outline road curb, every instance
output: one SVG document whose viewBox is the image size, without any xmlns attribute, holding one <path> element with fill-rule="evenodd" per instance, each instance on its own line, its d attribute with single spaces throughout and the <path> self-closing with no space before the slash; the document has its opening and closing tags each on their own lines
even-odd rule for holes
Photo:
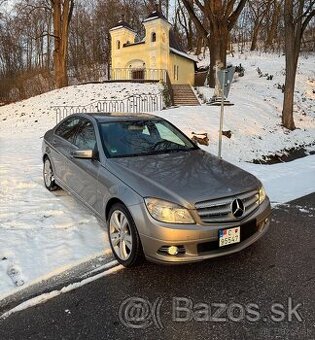
<svg viewBox="0 0 315 340">
<path fill-rule="evenodd" d="M 85 279 L 92 277 L 100 273 L 108 270 L 118 265 L 111 254 L 106 255 L 101 255 L 77 265 L 58 274 L 48 279 L 37 282 L 6 297 L 0 301 L 0 316 L 21 304 L 37 296 L 60 290 L 64 287 L 69 285 L 78 283 Z"/>
</svg>

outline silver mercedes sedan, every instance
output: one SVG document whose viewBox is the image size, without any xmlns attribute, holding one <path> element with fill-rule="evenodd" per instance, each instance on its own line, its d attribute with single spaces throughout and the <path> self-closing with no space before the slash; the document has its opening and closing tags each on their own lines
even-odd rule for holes
<svg viewBox="0 0 315 340">
<path fill-rule="evenodd" d="M 198 261 L 229 254 L 239 251 L 255 242 L 267 231 L 270 221 L 270 202 L 260 181 L 252 175 L 233 165 L 202 150 L 171 123 L 161 118 L 151 115 L 101 114 L 75 114 L 66 118 L 45 134 L 42 147 L 43 157 L 43 175 L 46 188 L 52 191 L 61 187 L 74 196 L 100 218 L 107 227 L 109 239 L 114 256 L 124 266 L 131 267 L 146 259 L 162 263 L 178 263 Z"/>
</svg>

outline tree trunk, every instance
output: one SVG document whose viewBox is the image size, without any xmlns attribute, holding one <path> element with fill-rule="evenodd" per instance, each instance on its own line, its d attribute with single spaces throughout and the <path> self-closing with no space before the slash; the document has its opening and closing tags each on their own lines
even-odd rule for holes
<svg viewBox="0 0 315 340">
<path fill-rule="evenodd" d="M 238 18 L 246 3 L 246 0 L 240 0 L 234 9 L 235 1 L 232 0 L 223 2 L 220 0 L 204 1 L 203 4 L 199 1 L 194 2 L 189 0 L 181 0 L 188 12 L 198 31 L 204 38 L 207 42 L 210 52 L 210 70 L 208 83 L 210 87 L 215 87 L 214 67 L 218 61 L 222 63 L 224 68 L 226 65 L 226 52 L 228 48 L 228 35 L 236 23 Z M 203 14 L 205 18 L 207 18 L 210 25 L 210 31 L 208 28 L 200 19 L 196 14 L 194 8 L 195 4 Z"/>
<path fill-rule="evenodd" d="M 296 45 L 296 35 L 295 28 L 293 20 L 293 6 L 292 1 L 286 0 L 285 3 L 284 15 L 285 27 L 285 62 L 286 72 L 285 83 L 284 98 L 282 116 L 282 122 L 283 126 L 291 130 L 295 129 L 294 119 L 293 115 L 294 95 L 295 81 L 297 64 L 299 53 L 299 46 Z"/>
<path fill-rule="evenodd" d="M 68 43 L 69 25 L 73 7 L 73 4 L 71 0 L 65 0 L 62 5 L 62 0 L 55 0 L 52 2 L 53 6 L 53 14 L 54 36 L 54 62 L 55 80 L 55 84 L 56 88 L 60 88 L 64 87 L 68 85 L 67 65 Z"/>
<path fill-rule="evenodd" d="M 294 2 L 291 0 L 285 0 L 284 5 L 285 42 L 286 70 L 285 87 L 282 120 L 283 126 L 291 130 L 295 129 L 293 113 L 294 97 L 295 79 L 299 55 L 303 34 L 307 26 L 315 15 L 315 8 L 311 6 L 307 7 L 304 0 Z"/>
<path fill-rule="evenodd" d="M 205 42 L 203 38 L 201 37 L 203 36 L 198 36 L 197 40 L 196 41 L 196 51 L 195 53 L 197 56 L 201 54 L 204 50 L 206 46 L 205 47 Z"/>
<path fill-rule="evenodd" d="M 228 37 L 229 33 L 225 25 L 220 25 L 220 23 L 217 27 L 213 28 L 213 33 L 210 38 L 209 46 L 210 56 L 210 69 L 208 83 L 211 88 L 215 88 L 215 67 L 219 62 L 225 69 L 226 65 L 226 53 L 228 41 Z"/>
<path fill-rule="evenodd" d="M 255 23 L 254 29 L 253 31 L 252 40 L 251 44 L 250 51 L 252 51 L 256 50 L 257 47 L 257 43 L 258 35 L 260 27 L 259 23 Z"/>
<path fill-rule="evenodd" d="M 265 51 L 269 50 L 270 49 L 274 50 L 274 48 L 273 43 L 276 36 L 278 23 L 279 23 L 281 12 L 281 4 L 278 4 L 277 1 L 274 1 L 274 7 L 272 15 L 271 25 L 267 33 L 267 38 L 265 44 Z"/>
<path fill-rule="evenodd" d="M 295 56 L 287 54 L 286 61 L 286 71 L 285 84 L 284 97 L 282 117 L 282 122 L 283 126 L 291 130 L 295 130 L 294 116 L 293 118 L 294 95 L 295 84 L 296 70 L 296 63 L 293 59 Z M 294 53 L 289 53 L 292 54 Z"/>
</svg>

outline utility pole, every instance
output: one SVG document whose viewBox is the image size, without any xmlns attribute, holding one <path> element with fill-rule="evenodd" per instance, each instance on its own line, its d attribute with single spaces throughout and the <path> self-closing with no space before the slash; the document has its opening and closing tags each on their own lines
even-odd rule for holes
<svg viewBox="0 0 315 340">
<path fill-rule="evenodd" d="M 225 70 L 223 70 L 222 79 L 222 83 L 220 88 L 221 100 L 220 120 L 219 138 L 218 155 L 219 158 L 222 159 L 222 135 L 224 116 L 224 98 L 225 100 L 224 93 L 225 75 Z M 216 70 L 216 81 L 218 81 L 218 70 Z M 219 68 L 217 67 L 216 67 L 217 69 Z"/>
<path fill-rule="evenodd" d="M 222 69 L 223 64 L 217 63 L 215 67 L 215 93 L 214 97 L 215 97 L 214 101 L 212 105 L 220 105 L 220 119 L 219 136 L 218 153 L 218 157 L 222 160 L 222 139 L 223 133 L 224 111 L 224 105 L 234 105 L 225 99 L 227 99 L 235 70 L 235 67 L 230 66 L 225 69 Z"/>
</svg>

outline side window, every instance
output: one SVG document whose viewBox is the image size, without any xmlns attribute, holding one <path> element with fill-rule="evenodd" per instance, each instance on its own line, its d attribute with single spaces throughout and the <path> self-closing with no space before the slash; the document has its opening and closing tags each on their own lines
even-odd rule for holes
<svg viewBox="0 0 315 340">
<path fill-rule="evenodd" d="M 156 42 L 156 39 L 157 37 L 155 32 L 152 32 L 151 38 L 151 42 Z"/>
<path fill-rule="evenodd" d="M 80 119 L 77 117 L 71 117 L 65 121 L 56 129 L 55 134 L 63 138 L 73 144 L 76 130 L 80 122 Z"/>
<path fill-rule="evenodd" d="M 117 49 L 120 49 L 121 45 L 120 41 L 118 39 L 117 44 Z"/>
<path fill-rule="evenodd" d="M 87 120 L 84 119 L 80 125 L 76 132 L 76 136 L 74 144 L 80 149 L 95 149 L 96 145 L 96 140 L 94 128 L 91 122 Z"/>
</svg>

